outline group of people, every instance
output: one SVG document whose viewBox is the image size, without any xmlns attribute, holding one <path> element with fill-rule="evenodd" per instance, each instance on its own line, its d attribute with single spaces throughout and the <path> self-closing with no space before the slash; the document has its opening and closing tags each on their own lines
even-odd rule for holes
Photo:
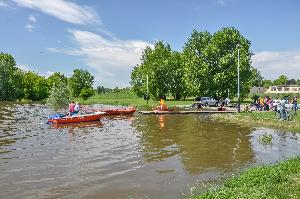
<svg viewBox="0 0 300 199">
<path fill-rule="evenodd" d="M 70 101 L 72 102 L 69 104 L 69 115 L 71 116 L 77 114 L 80 110 L 81 107 L 80 106 L 78 102 L 77 101 L 75 105 L 74 101 Z"/>
<path fill-rule="evenodd" d="M 256 99 L 255 104 L 256 110 L 263 111 L 269 111 L 269 110 L 274 108 L 276 106 L 275 101 L 273 101 L 272 97 L 270 97 L 264 96 L 266 97 L 261 97 L 257 98 L 257 101 Z"/>
<path fill-rule="evenodd" d="M 263 111 L 267 111 L 272 110 L 277 111 L 281 107 L 284 106 L 285 108 L 288 103 L 292 108 L 292 110 L 297 111 L 298 107 L 297 109 L 298 104 L 297 101 L 297 97 L 295 96 L 291 99 L 287 98 L 280 100 L 276 100 L 276 101 L 271 98 L 273 97 L 269 97 L 265 96 L 266 97 L 259 97 L 255 102 L 255 104 L 256 110 Z"/>
<path fill-rule="evenodd" d="M 283 120 L 288 119 L 289 113 L 286 106 L 287 104 L 291 104 L 292 106 L 292 112 L 293 110 L 296 114 L 297 108 L 298 110 L 297 103 L 297 99 L 295 96 L 293 99 L 289 101 L 288 99 L 284 99 L 279 102 L 276 108 L 276 111 L 279 115 L 278 119 L 279 119 Z"/>
<path fill-rule="evenodd" d="M 297 98 L 295 95 L 293 98 L 289 99 L 290 98 L 285 98 L 281 100 L 273 100 L 272 97 L 268 97 L 266 96 L 264 97 L 259 97 L 255 102 L 255 107 L 256 111 L 267 111 L 272 110 L 277 112 L 278 114 L 278 118 L 281 119 L 287 119 L 288 115 L 290 110 L 295 112 L 296 114 L 298 107 Z"/>
</svg>

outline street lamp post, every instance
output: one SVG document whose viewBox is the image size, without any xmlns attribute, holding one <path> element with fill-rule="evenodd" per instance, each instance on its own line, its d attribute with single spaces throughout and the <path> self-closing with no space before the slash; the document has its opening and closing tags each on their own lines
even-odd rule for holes
<svg viewBox="0 0 300 199">
<path fill-rule="evenodd" d="M 149 85 L 148 80 L 148 73 L 147 75 L 146 81 L 147 91 L 147 97 L 146 95 L 147 99 L 147 105 L 148 103 L 149 98 L 149 94 L 148 83 Z"/>
<path fill-rule="evenodd" d="M 240 112 L 240 67 L 239 69 L 240 65 L 240 51 L 241 45 L 239 44 L 237 44 L 236 47 L 238 51 L 238 67 L 237 71 L 238 75 L 238 79 L 237 82 L 238 80 L 237 86 L 238 84 L 237 98 L 238 96 L 238 104 L 237 109 L 238 107 L 238 112 Z"/>
</svg>

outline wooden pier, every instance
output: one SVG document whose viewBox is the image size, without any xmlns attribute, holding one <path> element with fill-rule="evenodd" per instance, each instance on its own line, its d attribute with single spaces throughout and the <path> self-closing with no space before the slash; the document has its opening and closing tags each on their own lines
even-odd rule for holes
<svg viewBox="0 0 300 199">
<path fill-rule="evenodd" d="M 220 114 L 233 113 L 237 113 L 237 111 L 220 111 L 208 110 L 206 111 L 139 111 L 139 113 L 144 114 Z"/>
</svg>

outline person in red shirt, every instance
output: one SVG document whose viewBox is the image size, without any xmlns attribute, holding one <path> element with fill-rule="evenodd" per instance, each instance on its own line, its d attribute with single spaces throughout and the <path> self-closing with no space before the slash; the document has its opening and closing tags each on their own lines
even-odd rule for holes
<svg viewBox="0 0 300 199">
<path fill-rule="evenodd" d="M 72 101 L 69 105 L 69 111 L 70 117 L 72 115 L 74 111 L 75 105 L 74 101 Z"/>
</svg>

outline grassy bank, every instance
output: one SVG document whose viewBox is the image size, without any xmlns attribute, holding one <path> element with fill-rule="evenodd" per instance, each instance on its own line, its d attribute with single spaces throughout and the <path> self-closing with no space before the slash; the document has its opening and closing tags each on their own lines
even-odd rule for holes
<svg viewBox="0 0 300 199">
<path fill-rule="evenodd" d="M 258 112 L 245 112 L 234 114 L 226 114 L 228 115 L 222 114 L 212 115 L 212 118 L 219 121 L 237 123 L 237 124 L 250 126 L 257 127 L 261 126 L 262 127 L 267 127 L 284 130 L 284 131 L 299 132 L 300 132 L 300 112 L 296 115 L 292 121 L 281 121 L 277 119 L 276 119 L 274 111 L 264 112 L 256 111 Z"/>
<path fill-rule="evenodd" d="M 291 159 L 275 165 L 269 166 L 265 166 L 256 168 L 252 168 L 244 172 L 238 177 L 233 177 L 229 179 L 220 187 L 214 188 L 203 194 L 197 196 L 193 196 L 192 199 L 221 198 L 249 198 L 253 199 L 268 198 L 300 198 L 300 157 Z"/>
<path fill-rule="evenodd" d="M 132 91 L 128 91 L 126 92 L 110 92 L 103 94 L 97 94 L 93 96 L 86 100 L 78 99 L 79 102 L 83 104 L 99 104 L 116 105 L 114 106 L 120 105 L 125 106 L 146 107 L 151 107 L 159 105 L 159 101 L 152 100 L 150 99 L 147 105 L 147 101 L 142 98 L 137 96 Z M 188 105 L 192 103 L 193 103 L 193 99 L 183 100 L 175 100 L 169 99 L 164 102 L 169 106 L 171 107 L 173 106 Z"/>
</svg>

